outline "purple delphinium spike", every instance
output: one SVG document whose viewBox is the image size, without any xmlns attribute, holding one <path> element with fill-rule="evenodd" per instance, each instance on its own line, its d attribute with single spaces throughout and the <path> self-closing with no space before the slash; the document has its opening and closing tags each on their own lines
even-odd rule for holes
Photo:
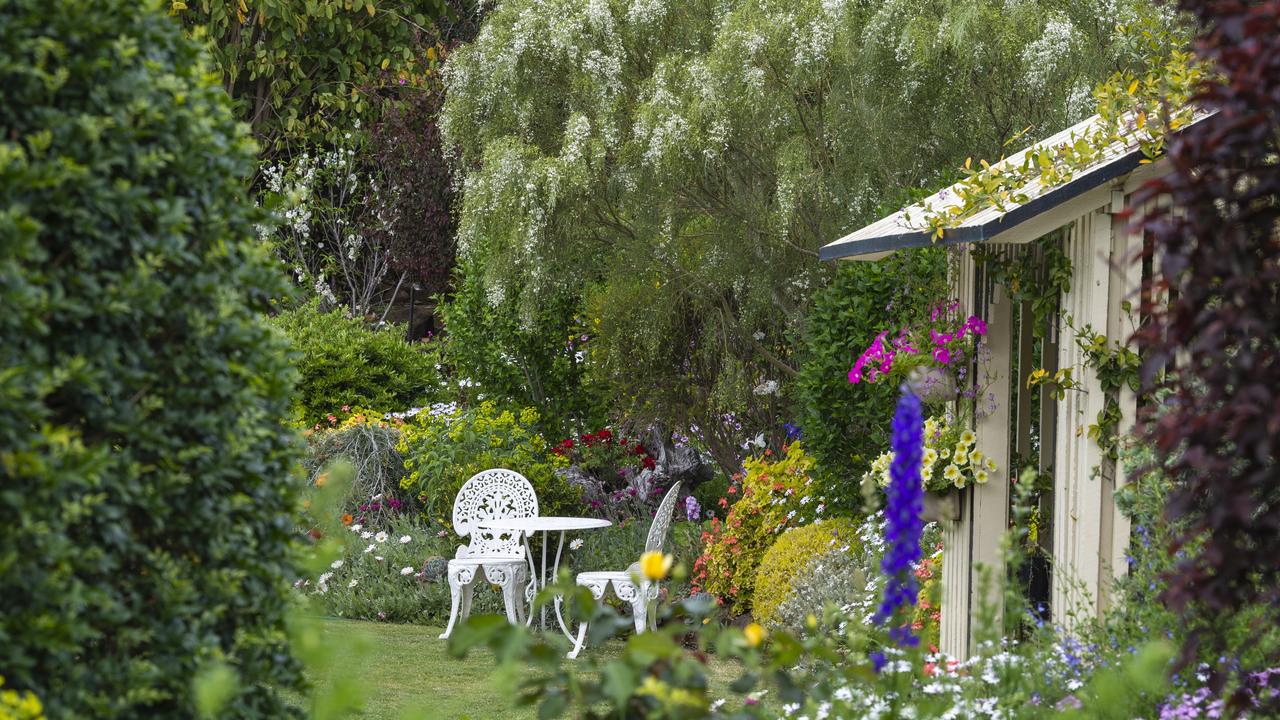
<svg viewBox="0 0 1280 720">
<path fill-rule="evenodd" d="M 876 622 L 882 625 L 892 622 L 900 609 L 917 603 L 918 586 L 913 571 L 914 566 L 921 558 L 920 542 L 923 525 L 921 517 L 924 499 L 920 473 L 922 460 L 923 436 L 922 408 L 919 398 L 904 386 L 895 413 L 892 425 L 892 449 L 894 453 L 890 469 L 890 482 L 887 492 L 885 534 L 887 550 L 882 561 L 882 570 L 887 579 L 881 604 L 876 615 Z M 900 646 L 916 646 L 919 641 L 907 625 L 899 622 L 890 629 L 890 636 Z"/>
</svg>

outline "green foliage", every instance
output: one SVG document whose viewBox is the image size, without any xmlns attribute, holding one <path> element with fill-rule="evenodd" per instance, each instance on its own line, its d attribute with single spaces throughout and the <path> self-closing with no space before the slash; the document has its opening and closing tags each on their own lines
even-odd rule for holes
<svg viewBox="0 0 1280 720">
<path fill-rule="evenodd" d="M 450 56 L 441 128 L 466 173 L 459 229 L 459 251 L 485 292 L 526 320 L 548 305 L 581 302 L 591 337 L 589 369 L 619 414 L 714 430 L 724 412 L 736 413 L 752 436 L 763 430 L 776 441 L 792 400 L 810 302 L 832 273 L 814 258 L 817 248 L 858 226 L 906 188 L 934 185 L 966 156 L 984 150 L 994 155 L 1022 130 L 1037 134 L 1062 127 L 1089 110 L 1088 89 L 1129 56 L 1114 38 L 1114 23 L 1148 11 L 1146 0 L 1033 0 L 1029 2 L 942 0 L 923 12 L 915 0 L 872 3 L 659 0 L 638 11 L 630 3 L 515 0 L 494 7 L 478 40 Z M 735 469 L 739 440 L 708 443 L 722 466 Z M 548 338 L 577 333 L 562 323 Z"/>
<path fill-rule="evenodd" d="M 889 383 L 851 385 L 846 376 L 858 355 L 881 331 L 893 331 L 927 317 L 931 306 L 946 295 L 944 254 L 934 251 L 899 253 L 878 262 L 841 263 L 833 282 L 817 294 L 806 325 L 805 358 L 798 381 L 799 424 L 803 429 L 805 445 L 817 459 L 817 483 L 842 509 L 855 510 L 862 503 L 856 481 L 889 443 L 889 426 L 898 389 Z"/>
<path fill-rule="evenodd" d="M 752 596 L 753 617 L 758 621 L 769 626 L 777 624 L 777 607 L 791 596 L 794 583 L 798 575 L 805 570 L 813 558 L 840 546 L 857 544 L 856 526 L 851 520 L 840 518 L 829 521 L 793 528 L 783 533 L 765 553 L 760 562 Z"/>
<path fill-rule="evenodd" d="M 205 39 L 226 93 L 232 98 L 238 117 L 249 124 L 268 158 L 324 142 L 333 142 L 380 110 L 379 90 L 406 82 L 417 84 L 435 67 L 436 54 L 418 55 L 418 31 L 444 12 L 445 3 L 439 0 L 315 0 L 308 2 L 282 0 L 171 0 L 170 9 L 194 36 Z"/>
<path fill-rule="evenodd" d="M 287 293 L 287 283 L 255 239 L 255 225 L 266 221 L 244 194 L 244 181 L 252 173 L 253 147 L 232 118 L 222 91 L 210 82 L 198 49 L 151 2 L 19 0 L 0 6 L 0 336 L 0 558 L 0 667 L 13 688 L 36 692 L 52 717 L 188 718 L 197 714 L 192 682 L 199 668 L 217 660 L 235 666 L 243 681 L 223 717 L 277 718 L 289 714 L 278 693 L 301 682 L 285 636 L 286 582 L 293 572 L 290 516 L 296 505 L 297 437 L 285 425 L 293 379 L 284 342 L 261 321 L 270 299 Z"/>
<path fill-rule="evenodd" d="M 513 298 L 488 294 L 479 274 L 466 269 L 457 276 L 458 289 L 436 311 L 446 332 L 443 356 L 456 376 L 460 392 L 470 401 L 482 396 L 515 406 L 540 407 L 540 419 L 550 437 L 566 437 L 604 424 L 604 412 L 598 396 L 586 379 L 583 362 L 578 354 L 584 335 L 577 316 L 575 298 L 562 295 L 535 308 L 521 307 Z"/>
<path fill-rule="evenodd" d="M 450 592 L 440 561 L 452 557 L 459 539 L 452 531 L 441 537 L 436 534 L 442 527 L 407 515 L 377 527 L 353 525 L 337 533 L 341 549 L 337 557 L 318 574 L 301 581 L 298 589 L 315 602 L 315 606 L 326 616 L 391 622 L 441 625 L 449 620 Z M 474 611 L 478 613 L 502 611 L 501 594 L 487 590 L 482 582 L 474 597 Z"/>
<path fill-rule="evenodd" d="M 824 496 L 811 495 L 811 475 L 814 459 L 796 442 L 789 445 L 785 455 L 774 459 L 771 451 L 745 462 L 746 475 L 741 478 L 741 496 L 732 506 L 723 522 L 718 519 L 711 520 L 711 530 L 703 534 L 704 552 L 695 563 L 692 576 L 695 588 L 714 594 L 734 612 L 749 610 L 759 564 L 765 553 L 783 531 L 821 518 L 826 509 Z"/>
<path fill-rule="evenodd" d="M 403 487 L 417 494 L 429 518 L 445 523 L 449 522 L 455 497 L 465 481 L 480 471 L 496 468 L 512 469 L 524 475 L 535 488 L 541 515 L 571 515 L 580 512 L 580 491 L 554 472 L 568 464 L 564 458 L 552 452 L 548 443 L 536 430 L 540 413 L 529 407 L 518 412 L 500 411 L 494 401 L 486 401 L 476 408 L 444 414 L 420 413 L 405 424 L 399 448 L 409 473 L 402 482 Z"/>
<path fill-rule="evenodd" d="M 340 310 L 321 312 L 313 302 L 280 313 L 270 322 L 288 335 L 297 353 L 295 364 L 300 374 L 294 405 L 296 420 L 307 426 L 325 422 L 330 415 L 336 415 L 343 407 L 388 408 L 400 411 L 429 402 L 439 391 L 440 374 L 432 354 L 406 343 L 400 331 L 394 328 L 374 329 L 360 319 L 348 317 Z"/>
</svg>

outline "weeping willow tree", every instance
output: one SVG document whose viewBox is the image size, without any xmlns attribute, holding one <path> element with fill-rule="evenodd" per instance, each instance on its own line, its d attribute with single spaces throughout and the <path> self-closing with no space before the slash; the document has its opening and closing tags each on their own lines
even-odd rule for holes
<svg viewBox="0 0 1280 720">
<path fill-rule="evenodd" d="M 474 44 L 452 54 L 445 73 L 449 92 L 441 127 L 465 177 L 458 246 L 492 306 L 517 314 L 531 331 L 539 308 L 570 296 L 582 309 L 588 375 L 602 385 L 615 411 L 636 419 L 697 426 L 720 459 L 731 465 L 742 436 L 771 431 L 789 414 L 811 298 L 832 272 L 817 260 L 817 248 L 905 199 L 911 189 L 938 186 L 967 155 L 994 156 L 1019 136 L 1038 137 L 1091 113 L 1094 82 L 1133 60 L 1116 27 L 1159 15 L 1135 0 L 895 0 L 883 3 L 805 0 L 510 0 L 494 7 Z M 541 328 L 553 353 L 576 328 Z"/>
</svg>

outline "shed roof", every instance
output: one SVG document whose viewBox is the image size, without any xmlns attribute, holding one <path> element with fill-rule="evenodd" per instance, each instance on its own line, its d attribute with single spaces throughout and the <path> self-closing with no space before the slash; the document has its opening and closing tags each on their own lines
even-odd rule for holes
<svg viewBox="0 0 1280 720">
<path fill-rule="evenodd" d="M 877 221 L 822 247 L 819 254 L 821 260 L 852 259 L 874 260 L 897 250 L 932 246 L 936 244 L 972 243 L 988 241 L 1093 189 L 1128 175 L 1140 165 L 1144 156 L 1137 136 L 1110 145 L 1093 164 L 1074 173 L 1071 181 L 1047 188 L 1037 177 L 1018 190 L 1029 199 L 1021 205 L 1006 205 L 1003 210 L 993 207 L 982 209 L 966 219 L 958 227 L 946 229 L 942 239 L 935 243 L 923 220 L 926 206 L 940 210 L 960 203 L 955 185 L 942 190 L 920 202 Z M 1030 150 L 1070 143 L 1087 135 L 1102 122 L 1099 115 L 1094 116 L 1002 160 L 1002 164 L 1020 165 Z M 1209 113 L 1197 112 L 1188 126 L 1204 119 Z"/>
</svg>

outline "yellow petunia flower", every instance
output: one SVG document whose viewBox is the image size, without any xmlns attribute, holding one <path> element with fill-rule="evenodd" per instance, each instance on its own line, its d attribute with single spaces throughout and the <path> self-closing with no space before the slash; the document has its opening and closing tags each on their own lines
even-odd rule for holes
<svg viewBox="0 0 1280 720">
<path fill-rule="evenodd" d="M 952 461 L 957 465 L 962 466 L 968 464 L 968 453 L 961 451 L 957 451 L 953 456 Z"/>
<path fill-rule="evenodd" d="M 985 455 L 979 450 L 975 449 L 967 455 L 975 467 L 980 466 L 983 462 Z"/>
<path fill-rule="evenodd" d="M 959 442 L 967 446 L 972 446 L 976 441 L 976 435 L 971 430 L 967 430 L 962 433 Z"/>
<path fill-rule="evenodd" d="M 988 480 L 988 473 L 984 470 L 979 469 L 974 472 L 974 479 L 976 483 L 981 484 L 985 484 Z"/>
<path fill-rule="evenodd" d="M 944 471 L 944 478 L 950 482 L 954 482 L 962 476 L 960 470 L 956 465 L 952 464 L 946 467 Z"/>
<path fill-rule="evenodd" d="M 752 622 L 745 627 L 743 631 L 747 644 L 751 647 L 758 647 L 763 641 L 767 634 L 765 628 L 758 623 Z"/>
<path fill-rule="evenodd" d="M 993 458 L 986 458 L 986 471 L 994 473 L 997 469 L 997 465 Z"/>
</svg>

